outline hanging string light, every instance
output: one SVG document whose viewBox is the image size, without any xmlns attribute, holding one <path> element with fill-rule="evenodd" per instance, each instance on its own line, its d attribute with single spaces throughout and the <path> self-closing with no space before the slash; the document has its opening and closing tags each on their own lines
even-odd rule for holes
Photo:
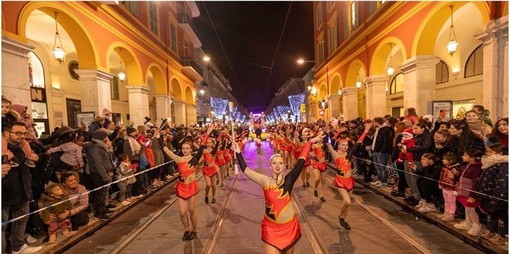
<svg viewBox="0 0 510 254">
<path fill-rule="evenodd" d="M 221 115 L 225 113 L 228 105 L 228 100 L 225 100 L 221 98 L 211 97 L 210 100 L 211 104 L 211 108 L 212 108 L 214 113 L 216 117 L 220 117 Z"/>
<path fill-rule="evenodd" d="M 300 105 L 304 103 L 305 95 L 303 94 L 299 94 L 297 95 L 292 95 L 288 96 L 289 101 L 291 110 L 292 110 L 294 116 L 295 115 L 299 123 L 301 115 L 300 112 Z"/>
</svg>

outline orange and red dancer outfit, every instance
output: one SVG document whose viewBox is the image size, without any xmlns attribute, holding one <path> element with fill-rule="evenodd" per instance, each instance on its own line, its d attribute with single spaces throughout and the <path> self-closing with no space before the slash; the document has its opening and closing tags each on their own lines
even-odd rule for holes
<svg viewBox="0 0 510 254">
<path fill-rule="evenodd" d="M 346 159 L 348 158 L 344 157 L 338 157 L 334 162 L 337 169 L 336 170 L 337 172 L 334 183 L 338 188 L 342 188 L 348 191 L 348 192 L 354 188 L 354 183 L 355 183 L 354 179 L 352 175 L 345 177 L 345 176 L 350 169 L 351 171 L 351 162 Z"/>
<path fill-rule="evenodd" d="M 292 205 L 292 198 L 291 193 L 295 182 L 298 178 L 303 168 L 304 162 L 311 148 L 311 142 L 308 142 L 303 149 L 302 153 L 293 169 L 288 173 L 279 184 L 275 178 L 254 171 L 248 168 L 241 153 L 236 154 L 241 169 L 248 178 L 261 186 L 263 190 L 266 203 L 266 207 L 265 212 L 261 226 L 262 230 L 262 240 L 266 243 L 282 251 L 285 251 L 292 247 L 301 238 L 301 231 L 299 223 Z"/>
<path fill-rule="evenodd" d="M 326 165 L 325 158 L 326 154 L 322 146 L 317 146 L 313 148 L 313 152 L 316 158 L 317 159 L 312 162 L 312 167 L 316 168 L 321 172 L 325 172 L 327 168 Z"/>
<path fill-rule="evenodd" d="M 196 176 L 196 165 L 200 157 L 202 157 L 203 150 L 205 146 L 206 142 L 208 138 L 207 134 L 202 141 L 202 143 L 197 153 L 196 153 L 189 162 L 184 161 L 177 163 L 179 174 L 179 178 L 176 184 L 176 195 L 180 198 L 184 199 L 184 200 L 188 199 L 197 194 L 199 190 L 197 181 Z"/>
<path fill-rule="evenodd" d="M 223 157 L 225 147 L 225 143 L 222 143 L 222 144 L 216 153 L 216 157 L 215 161 L 216 165 L 218 165 L 220 167 L 226 164 L 226 162 L 224 156 Z M 218 139 L 218 142 L 220 142 L 221 135 Z M 223 139 L 221 142 L 225 142 Z"/>
<path fill-rule="evenodd" d="M 204 160 L 204 164 L 202 169 L 202 173 L 207 176 L 212 177 L 217 174 L 218 170 L 215 163 L 215 158 L 214 154 L 215 152 L 213 148 L 213 151 L 209 152 L 208 151 L 204 151 L 203 156 Z"/>
</svg>

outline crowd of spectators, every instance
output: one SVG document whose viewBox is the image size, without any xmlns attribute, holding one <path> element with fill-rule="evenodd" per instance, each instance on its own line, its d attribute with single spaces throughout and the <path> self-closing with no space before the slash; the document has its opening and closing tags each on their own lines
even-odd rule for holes
<svg viewBox="0 0 510 254">
<path fill-rule="evenodd" d="M 170 126 L 164 121 L 158 128 L 147 117 L 144 126 L 116 126 L 112 121 L 112 111 L 106 108 L 87 127 L 83 122 L 78 129 L 67 126 L 56 127 L 51 134 L 43 133 L 38 137 L 26 106 L 13 104 L 7 98 L 2 97 L 2 222 L 10 222 L 2 226 L 2 252 L 31 253 L 39 251 L 41 247 L 29 246 L 39 244 L 43 238 L 53 244 L 59 231 L 66 237 L 89 223 L 91 215 L 101 220 L 109 220 L 108 214 L 123 206 L 128 206 L 138 198 L 169 181 L 177 171 L 171 160 L 163 151 L 164 146 L 178 154 L 183 140 L 187 137 L 200 137 L 206 130 L 198 126 Z M 431 115 L 418 116 L 413 108 L 407 109 L 403 117 L 397 118 L 390 116 L 350 120 L 336 119 L 329 124 L 321 120 L 315 123 L 287 124 L 282 123 L 269 127 L 267 131 L 290 136 L 299 135 L 301 129 L 307 127 L 313 131 L 325 130 L 329 134 L 323 142 L 335 144 L 338 138 L 352 141 L 349 153 L 356 173 L 360 180 L 377 188 L 391 188 L 391 194 L 403 200 L 423 213 L 437 211 L 445 222 L 463 219 L 455 227 L 477 237 L 484 237 L 496 244 L 504 244 L 508 229 L 508 118 L 500 118 L 493 124 L 482 106 L 476 105 L 461 119 L 434 119 Z M 236 131 L 240 133 L 247 127 L 241 127 Z M 37 212 L 49 206 L 53 208 Z"/>
<path fill-rule="evenodd" d="M 175 165 L 163 151 L 164 146 L 179 155 L 182 140 L 189 136 L 195 137 L 206 130 L 198 126 L 171 126 L 164 121 L 159 128 L 150 122 L 150 118 L 146 118 L 145 124 L 138 126 L 116 126 L 112 121 L 112 111 L 105 108 L 100 116 L 95 116 L 95 120 L 87 126 L 81 122 L 79 128 L 64 126 L 56 127 L 51 134 L 46 133 L 36 134 L 34 124 L 26 110 L 26 106 L 13 104 L 7 98 L 2 97 L 2 220 L 5 224 L 2 228 L 2 240 L 3 252 L 22 253 L 33 253 L 39 251 L 41 242 L 55 243 L 58 235 L 68 236 L 81 227 L 87 225 L 92 217 L 102 220 L 108 220 L 110 214 L 144 196 L 147 192 L 160 187 L 172 179 L 177 172 Z"/>
</svg>

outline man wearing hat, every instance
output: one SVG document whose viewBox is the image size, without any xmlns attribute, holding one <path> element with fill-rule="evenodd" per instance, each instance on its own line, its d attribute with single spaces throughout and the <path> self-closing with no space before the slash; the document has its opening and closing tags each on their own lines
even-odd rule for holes
<svg viewBox="0 0 510 254">
<path fill-rule="evenodd" d="M 105 122 L 105 118 L 102 116 L 96 116 L 94 122 L 91 123 L 88 127 L 89 132 L 89 136 L 93 134 L 96 131 L 102 128 Z"/>
<path fill-rule="evenodd" d="M 103 128 L 108 129 L 108 127 L 112 121 L 112 111 L 110 109 L 106 108 L 104 108 L 102 114 L 102 115 L 104 118 L 105 119 L 103 124 Z"/>
<path fill-rule="evenodd" d="M 84 147 L 90 166 L 90 176 L 95 188 L 97 188 L 109 184 L 112 180 L 109 173 L 112 173 L 115 167 L 113 163 L 113 154 L 111 149 L 106 142 L 109 142 L 107 131 L 100 130 L 93 133 L 90 142 L 84 145 Z M 108 220 L 109 218 L 106 214 L 107 210 L 105 200 L 108 194 L 108 188 L 106 187 L 98 190 L 94 198 L 93 204 L 94 210 L 94 216 L 102 220 Z"/>
</svg>

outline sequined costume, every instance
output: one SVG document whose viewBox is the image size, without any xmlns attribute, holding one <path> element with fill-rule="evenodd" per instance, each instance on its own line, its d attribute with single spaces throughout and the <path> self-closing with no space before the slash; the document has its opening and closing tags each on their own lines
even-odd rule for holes
<svg viewBox="0 0 510 254">
<path fill-rule="evenodd" d="M 217 174 L 218 170 L 218 169 L 215 163 L 215 156 L 211 153 L 213 152 L 204 151 L 203 155 L 204 161 L 204 165 L 202 169 L 202 173 L 207 176 L 212 177 Z"/>
<path fill-rule="evenodd" d="M 316 168 L 321 172 L 327 171 L 326 170 L 326 163 L 324 159 L 326 155 L 326 154 L 321 146 L 316 146 L 318 147 L 313 148 L 313 152 L 315 156 L 316 160 L 315 159 L 312 163 L 312 167 Z"/>
</svg>

